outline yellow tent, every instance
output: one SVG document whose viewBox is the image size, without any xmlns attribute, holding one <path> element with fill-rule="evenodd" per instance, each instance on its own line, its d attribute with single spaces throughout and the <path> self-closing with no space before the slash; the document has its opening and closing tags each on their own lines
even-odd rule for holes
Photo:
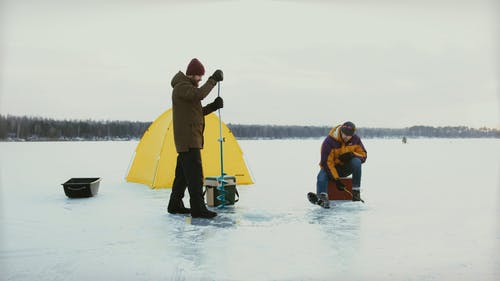
<svg viewBox="0 0 500 281">
<path fill-rule="evenodd" d="M 154 189 L 161 188 L 171 188 L 174 180 L 177 155 L 174 142 L 173 133 L 172 111 L 170 108 L 156 119 L 145 132 L 135 151 L 135 155 L 126 178 L 127 181 L 145 184 Z M 219 118 L 213 113 L 205 116 L 204 148 L 201 152 L 202 158 L 204 176 L 220 176 L 220 151 L 219 132 Z M 254 184 L 243 158 L 243 153 L 232 133 L 226 125 L 222 122 L 222 133 L 224 140 L 224 172 L 228 175 L 235 176 L 237 185 Z"/>
</svg>

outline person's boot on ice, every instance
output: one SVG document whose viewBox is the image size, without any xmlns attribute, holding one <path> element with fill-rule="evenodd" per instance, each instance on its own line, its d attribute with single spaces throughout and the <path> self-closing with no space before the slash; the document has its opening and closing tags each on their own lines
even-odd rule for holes
<svg viewBox="0 0 500 281">
<path fill-rule="evenodd" d="M 319 194 L 318 199 L 318 205 L 319 205 L 324 208 L 330 208 L 330 203 L 328 198 L 328 194 L 324 192 L 323 192 Z"/>
<path fill-rule="evenodd" d="M 361 197 L 360 196 L 360 191 L 359 189 L 357 190 L 353 188 L 352 196 L 353 195 L 352 201 L 362 201 Z"/>
<path fill-rule="evenodd" d="M 182 199 L 173 199 L 171 195 L 171 198 L 168 205 L 167 211 L 172 214 L 190 214 L 191 212 L 191 210 L 190 209 L 185 207 L 183 203 Z"/>
<path fill-rule="evenodd" d="M 218 215 L 216 214 L 218 213 L 208 210 L 203 199 L 201 201 L 198 199 L 193 199 L 195 200 L 190 200 L 191 204 L 191 217 L 196 218 L 213 218 Z"/>
<path fill-rule="evenodd" d="M 318 205 L 324 208 L 330 208 L 330 205 L 327 193 L 320 193 L 319 196 L 312 192 L 309 192 L 307 195 L 309 202 L 311 202 L 313 204 Z"/>
</svg>

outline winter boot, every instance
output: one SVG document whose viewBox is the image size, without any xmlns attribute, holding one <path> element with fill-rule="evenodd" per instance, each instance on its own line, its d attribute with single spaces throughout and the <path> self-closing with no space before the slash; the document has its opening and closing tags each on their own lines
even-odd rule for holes
<svg viewBox="0 0 500 281">
<path fill-rule="evenodd" d="M 328 194 L 324 192 L 321 192 L 319 195 L 318 205 L 319 205 L 324 208 L 330 208 L 330 203 L 328 198 Z"/>
<path fill-rule="evenodd" d="M 171 198 L 169 202 L 168 207 L 167 209 L 170 214 L 188 214 L 192 211 L 190 209 L 185 207 L 183 203 L 182 199 L 175 199 Z"/>
<path fill-rule="evenodd" d="M 215 212 L 213 212 L 207 209 L 203 198 L 194 198 L 196 199 L 191 198 L 190 200 L 191 206 L 191 216 L 194 218 L 206 218 L 211 219 L 209 218 L 213 218 L 218 214 Z"/>
<path fill-rule="evenodd" d="M 360 196 L 360 190 L 353 190 L 352 194 L 353 196 L 352 201 L 362 201 L 362 200 Z"/>
<path fill-rule="evenodd" d="M 205 208 L 204 210 L 193 212 L 191 212 L 191 217 L 196 218 L 205 218 L 209 219 L 213 218 L 218 215 L 217 214 L 216 212 L 213 212 Z"/>
<path fill-rule="evenodd" d="M 307 195 L 307 197 L 310 203 L 314 204 L 315 205 L 319 204 L 318 203 L 318 198 L 316 194 L 312 192 L 309 192 Z"/>
</svg>

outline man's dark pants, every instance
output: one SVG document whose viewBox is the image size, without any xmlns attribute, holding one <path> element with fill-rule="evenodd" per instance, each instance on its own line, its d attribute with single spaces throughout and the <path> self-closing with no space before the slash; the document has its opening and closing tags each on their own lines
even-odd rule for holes
<svg viewBox="0 0 500 281">
<path fill-rule="evenodd" d="M 187 186 L 190 196 L 190 200 L 191 212 L 199 212 L 206 209 L 205 203 L 203 197 L 203 176 L 201 156 L 200 149 L 191 148 L 186 152 L 181 152 L 178 154 L 174 181 L 170 198 L 170 202 L 179 202 L 184 196 L 185 191 Z"/>
</svg>

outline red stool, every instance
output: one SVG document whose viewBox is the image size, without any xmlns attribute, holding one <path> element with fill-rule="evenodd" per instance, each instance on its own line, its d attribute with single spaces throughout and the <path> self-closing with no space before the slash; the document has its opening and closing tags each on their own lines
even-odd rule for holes
<svg viewBox="0 0 500 281">
<path fill-rule="evenodd" d="M 335 182 L 329 181 L 328 186 L 328 194 L 329 200 L 352 200 L 352 197 L 348 192 L 339 190 L 337 188 Z M 341 178 L 342 183 L 346 186 L 346 190 L 347 190 L 352 193 L 352 178 Z"/>
</svg>

